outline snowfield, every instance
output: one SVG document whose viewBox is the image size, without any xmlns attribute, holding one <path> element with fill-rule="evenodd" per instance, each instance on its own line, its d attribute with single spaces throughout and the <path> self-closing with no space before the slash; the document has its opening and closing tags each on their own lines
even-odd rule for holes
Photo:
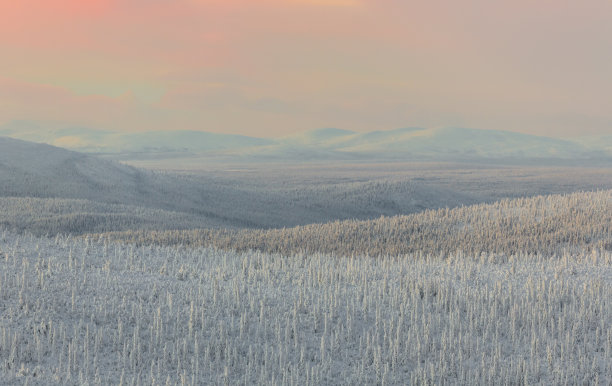
<svg viewBox="0 0 612 386">
<path fill-rule="evenodd" d="M 486 254 L 474 256 L 455 253 L 446 258 L 432 257 L 343 258 L 319 254 L 285 256 L 250 252 L 236 253 L 217 250 L 153 246 L 137 247 L 108 241 L 67 237 L 43 238 L 6 233 L 0 233 L 0 385 L 89 384 L 277 384 L 310 385 L 333 384 L 575 384 L 610 385 L 612 379 L 612 252 L 604 250 L 565 253 L 559 256 Z"/>
</svg>

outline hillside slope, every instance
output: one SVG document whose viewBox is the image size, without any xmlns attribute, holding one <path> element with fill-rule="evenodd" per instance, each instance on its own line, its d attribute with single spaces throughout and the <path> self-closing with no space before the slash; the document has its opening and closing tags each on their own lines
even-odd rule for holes
<svg viewBox="0 0 612 386">
<path fill-rule="evenodd" d="M 56 197 L 73 198 L 84 198 L 107 202 L 119 202 L 129 200 L 137 193 L 144 178 L 143 173 L 134 168 L 103 160 L 83 154 L 43 144 L 38 144 L 4 137 L 0 137 L 0 196 L 9 196 Z"/>
<path fill-rule="evenodd" d="M 289 255 L 301 253 L 323 253 L 344 256 L 367 255 L 371 256 L 426 255 L 447 255 L 460 251 L 475 256 L 485 253 L 498 253 L 508 255 L 519 253 L 534 253 L 561 254 L 565 248 L 572 249 L 595 248 L 612 250 L 612 190 L 545 196 L 498 201 L 492 204 L 481 204 L 451 209 L 428 210 L 411 215 L 387 217 L 366 221 L 351 220 L 281 229 L 257 230 L 216 230 L 210 229 L 186 231 L 148 232 L 123 232 L 106 234 L 112 239 L 144 244 L 210 246 L 222 249 L 244 251 L 252 250 Z"/>
<path fill-rule="evenodd" d="M 105 160 L 96 157 L 51 146 L 0 137 L 0 197 L 24 198 L 28 197 L 54 199 L 86 200 L 93 205 L 97 203 L 138 207 L 142 210 L 161 210 L 175 212 L 177 217 L 184 214 L 186 222 L 193 224 L 194 219 L 199 219 L 199 226 L 231 226 L 249 224 L 249 215 L 242 218 L 236 213 L 224 213 L 225 206 L 215 206 L 221 200 L 245 202 L 247 193 L 222 185 L 178 175 L 152 172 Z M 62 215 L 89 212 L 82 202 L 74 202 L 73 205 L 63 205 L 56 215 Z M 160 219 L 158 226 L 162 229 L 171 226 Z M 36 205 L 25 216 L 36 216 Z M 10 208 L 4 212 L 4 222 L 7 222 L 6 216 L 10 214 Z M 54 228 L 47 231 L 54 234 Z M 147 216 L 153 218 L 154 214 Z"/>
</svg>

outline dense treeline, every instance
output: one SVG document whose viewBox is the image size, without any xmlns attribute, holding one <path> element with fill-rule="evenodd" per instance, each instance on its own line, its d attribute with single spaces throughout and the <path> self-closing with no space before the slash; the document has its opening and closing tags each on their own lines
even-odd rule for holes
<svg viewBox="0 0 612 386">
<path fill-rule="evenodd" d="M 380 256 L 385 255 L 426 254 L 447 254 L 457 251 L 473 254 L 488 253 L 559 253 L 565 248 L 577 248 L 592 247 L 612 250 L 612 190 L 503 200 L 491 204 L 482 204 L 451 209 L 428 210 L 414 215 L 387 217 L 366 221 L 340 221 L 324 224 L 315 224 L 291 228 L 264 230 L 260 229 L 224 230 L 209 229 L 174 231 L 131 231 L 106 234 L 109 238 L 143 244 L 205 246 L 242 251 L 256 250 L 287 255 L 298 253 L 324 253 L 347 256 L 358 255 Z"/>
</svg>

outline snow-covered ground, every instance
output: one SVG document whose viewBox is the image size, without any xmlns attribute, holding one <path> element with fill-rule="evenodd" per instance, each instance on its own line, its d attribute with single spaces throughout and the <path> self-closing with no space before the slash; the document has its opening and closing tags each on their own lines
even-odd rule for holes
<svg viewBox="0 0 612 386">
<path fill-rule="evenodd" d="M 612 375 L 612 251 L 592 251 L 558 256 L 454 255 L 448 258 L 343 258 L 319 255 L 289 257 L 251 252 L 240 254 L 209 249 L 193 249 L 145 246 L 141 248 L 95 240 L 58 237 L 47 239 L 0 232 L 0 385 L 89 384 L 313 384 L 579 384 L 610 385 Z"/>
</svg>

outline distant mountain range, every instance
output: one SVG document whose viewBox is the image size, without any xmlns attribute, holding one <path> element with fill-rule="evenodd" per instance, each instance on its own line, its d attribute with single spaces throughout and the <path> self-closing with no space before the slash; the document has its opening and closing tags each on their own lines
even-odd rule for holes
<svg viewBox="0 0 612 386">
<path fill-rule="evenodd" d="M 506 160 L 537 159 L 586 160 L 612 160 L 612 136 L 587 137 L 568 139 L 538 136 L 505 131 L 459 128 L 439 128 L 435 129 L 407 128 L 363 133 L 332 128 L 318 129 L 279 138 L 258 138 L 246 136 L 193 131 L 175 130 L 134 133 L 125 133 L 83 128 L 45 129 L 25 121 L 0 126 L 0 135 L 36 142 L 45 143 L 83 152 L 95 153 L 163 156 L 173 152 L 173 157 L 206 156 L 232 159 L 279 160 L 373 159 L 412 160 L 472 160 L 487 159 Z"/>
<path fill-rule="evenodd" d="M 44 143 L 76 151 L 95 153 L 153 152 L 204 152 L 239 149 L 249 147 L 268 145 L 274 143 L 272 140 L 236 135 L 222 134 L 187 130 L 142 132 L 138 133 L 128 132 L 118 132 L 87 128 L 71 128 L 45 129 L 35 124 L 24 122 L 14 122 L 0 127 L 0 135 L 33 142 Z"/>
</svg>

